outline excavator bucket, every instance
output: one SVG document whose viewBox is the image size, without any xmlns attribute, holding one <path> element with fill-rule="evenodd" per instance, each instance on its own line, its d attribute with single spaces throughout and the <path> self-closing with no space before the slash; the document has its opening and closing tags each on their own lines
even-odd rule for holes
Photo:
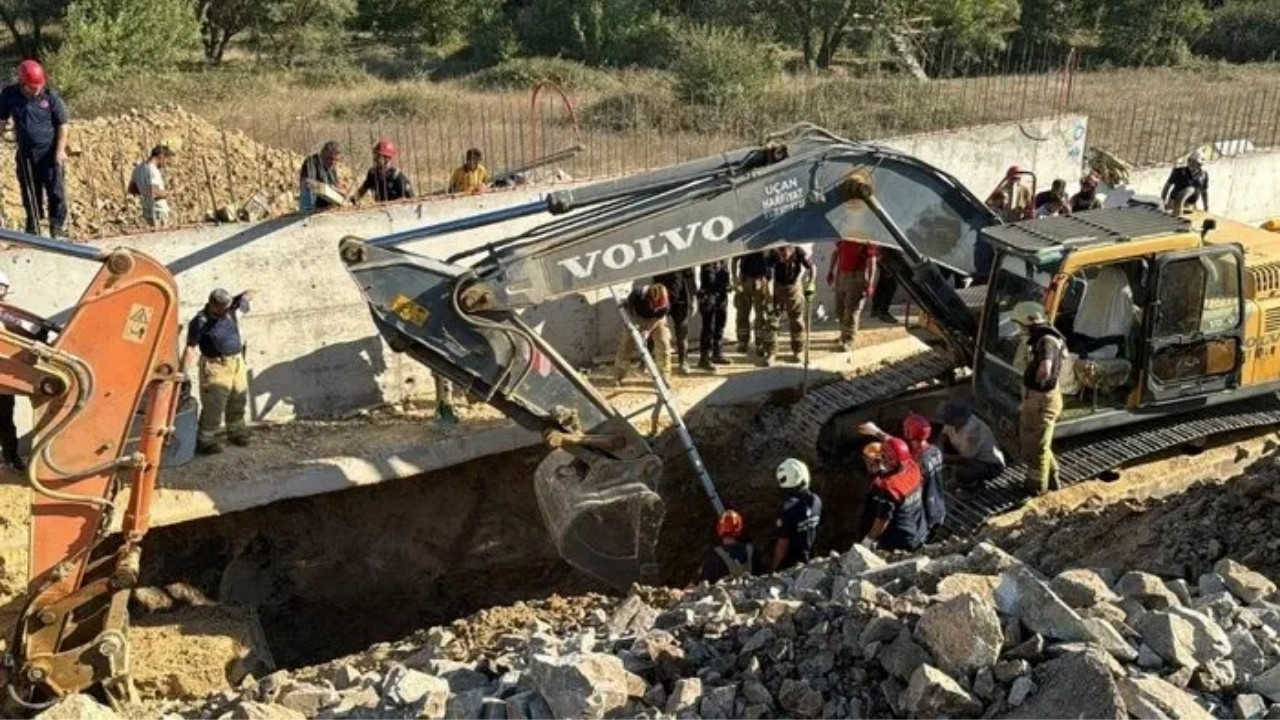
<svg viewBox="0 0 1280 720">
<path fill-rule="evenodd" d="M 615 588 L 624 589 L 633 582 L 652 583 L 657 580 L 656 548 L 664 512 L 663 502 L 651 485 L 661 472 L 661 463 L 654 455 L 637 461 L 615 461 L 596 458 L 590 464 L 563 450 L 555 450 L 540 463 L 535 474 L 535 490 L 544 521 L 560 555 L 572 566 Z"/>
</svg>

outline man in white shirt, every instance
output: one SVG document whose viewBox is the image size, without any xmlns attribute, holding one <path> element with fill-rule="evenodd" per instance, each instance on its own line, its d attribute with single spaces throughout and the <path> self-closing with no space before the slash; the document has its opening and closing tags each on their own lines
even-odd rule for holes
<svg viewBox="0 0 1280 720">
<path fill-rule="evenodd" d="M 129 187 L 130 194 L 138 195 L 141 199 L 144 220 L 152 227 L 164 227 L 170 224 L 170 210 L 168 202 L 169 192 L 162 170 L 168 163 L 173 154 L 171 149 L 162 144 L 154 147 L 148 160 L 135 167 Z"/>
<path fill-rule="evenodd" d="M 944 426 L 942 430 L 944 461 L 952 470 L 952 477 L 962 483 L 975 483 L 993 479 L 999 476 L 1005 468 L 1005 459 L 997 445 L 995 435 L 991 428 L 966 405 L 958 402 L 949 402 L 943 406 L 942 415 Z"/>
</svg>

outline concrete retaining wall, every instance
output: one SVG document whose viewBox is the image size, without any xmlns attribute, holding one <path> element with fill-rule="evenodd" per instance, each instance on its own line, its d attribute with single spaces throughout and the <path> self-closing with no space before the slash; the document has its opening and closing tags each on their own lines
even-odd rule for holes
<svg viewBox="0 0 1280 720">
<path fill-rule="evenodd" d="M 425 397 L 432 387 L 424 368 L 389 351 L 376 336 L 363 301 L 337 258 L 337 241 L 345 235 L 375 236 L 536 199 L 534 191 L 517 191 L 472 198 L 403 204 L 372 210 L 283 218 L 252 225 L 227 225 L 175 230 L 97 243 L 109 247 L 127 243 L 157 257 L 171 266 L 180 281 L 184 319 L 196 313 L 213 287 L 256 290 L 255 310 L 244 319 L 251 367 L 252 415 L 255 420 L 285 421 L 294 417 L 332 416 L 378 403 Z M 1011 163 L 1032 169 L 1042 178 L 1077 176 L 1084 145 L 1086 118 L 1074 117 L 906 137 L 885 142 L 953 173 L 979 196 L 985 196 Z M 14 281 L 10 302 L 50 316 L 74 304 L 96 268 L 91 264 L 28 250 L 9 250 L 0 255 L 0 265 Z M 528 315 L 574 363 L 585 364 L 598 354 L 610 352 L 619 326 L 614 308 L 598 301 L 608 296 L 606 291 L 558 300 Z M 409 245 L 412 250 L 440 258 L 527 229 L 538 220 L 525 220 Z M 816 258 L 825 275 L 830 249 L 821 247 Z M 828 309 L 834 306 L 825 284 L 817 300 Z"/>
<path fill-rule="evenodd" d="M 1210 209 L 1216 214 L 1255 224 L 1280 215 L 1280 152 L 1266 152 L 1222 159 L 1205 164 L 1210 177 L 1209 188 Z M 1139 194 L 1159 195 L 1172 169 L 1168 166 L 1141 170 L 1133 174 L 1130 183 Z"/>
</svg>

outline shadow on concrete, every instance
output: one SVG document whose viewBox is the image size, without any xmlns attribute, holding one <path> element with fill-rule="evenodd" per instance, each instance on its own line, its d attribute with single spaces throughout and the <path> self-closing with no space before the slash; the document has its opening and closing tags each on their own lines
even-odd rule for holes
<svg viewBox="0 0 1280 720">
<path fill-rule="evenodd" d="M 541 337 L 573 365 L 578 366 L 589 362 L 594 355 L 597 343 L 595 333 L 582 333 L 582 327 L 595 327 L 596 323 L 590 321 L 596 314 L 596 308 L 582 294 L 573 294 L 523 310 L 520 316 L 522 321 L 539 333 Z"/>
<path fill-rule="evenodd" d="M 369 337 L 359 340 L 327 345 L 291 361 L 274 364 L 260 373 L 250 370 L 250 416 L 253 421 L 262 421 L 282 402 L 291 403 L 294 415 L 301 417 L 340 414 L 380 403 L 382 393 L 375 379 L 387 369 L 381 340 L 377 337 Z"/>
<path fill-rule="evenodd" d="M 173 274 L 177 275 L 192 269 L 204 263 L 253 243 L 273 233 L 305 220 L 309 215 L 295 214 L 253 224 L 237 233 L 171 262 L 167 267 Z"/>
</svg>

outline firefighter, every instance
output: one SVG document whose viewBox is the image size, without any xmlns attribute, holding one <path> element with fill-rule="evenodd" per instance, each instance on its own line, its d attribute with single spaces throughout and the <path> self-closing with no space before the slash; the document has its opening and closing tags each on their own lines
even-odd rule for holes
<svg viewBox="0 0 1280 720">
<path fill-rule="evenodd" d="M 26 217 L 26 233 L 39 235 L 42 221 L 47 218 L 50 225 L 50 234 L 54 237 L 64 237 L 68 206 L 65 190 L 65 168 L 67 157 L 68 110 L 58 93 L 47 86 L 44 68 L 35 59 L 22 60 L 17 69 L 17 83 L 0 90 L 0 129 L 4 129 L 11 119 L 15 127 L 17 153 L 15 158 L 17 179 Z"/>
<path fill-rule="evenodd" d="M 1024 334 L 1024 347 L 1018 355 L 1026 358 L 1022 381 L 1023 393 L 1020 415 L 1020 447 L 1022 456 L 1027 464 L 1026 490 L 1033 495 L 1041 495 L 1059 486 L 1058 466 L 1052 450 L 1052 441 L 1055 424 L 1063 408 L 1063 401 L 1058 382 L 1066 349 L 1065 339 L 1048 321 L 1044 307 L 1037 302 L 1020 302 L 1013 310 L 1012 317 Z"/>
<path fill-rule="evenodd" d="M 724 356 L 722 346 L 727 314 L 728 301 L 731 284 L 731 275 L 728 261 L 720 260 L 702 265 L 699 270 L 698 297 L 698 310 L 702 320 L 700 339 L 700 360 L 698 366 L 702 370 L 714 371 L 716 365 L 727 365 L 731 362 Z"/>
<path fill-rule="evenodd" d="M 770 568 L 771 572 L 777 572 L 807 561 L 811 558 L 821 517 L 822 505 L 821 498 L 810 490 L 810 473 L 806 464 L 796 458 L 787 458 L 776 469 L 776 479 L 786 495 L 777 520 L 778 533 Z"/>
<path fill-rule="evenodd" d="M 666 378 L 670 373 L 670 331 L 665 321 L 670 309 L 668 291 L 661 283 L 652 283 L 644 287 L 634 289 L 625 300 L 624 309 L 630 319 L 637 327 L 643 340 L 652 339 L 654 344 L 653 358 L 661 374 Z M 631 334 L 624 329 L 618 345 L 615 357 L 615 380 L 620 385 L 628 374 L 635 349 Z"/>
<path fill-rule="evenodd" d="M 932 434 L 932 423 L 924 416 L 910 411 L 904 419 L 902 425 L 902 435 L 921 474 L 924 510 L 927 531 L 930 540 L 945 521 L 946 509 L 943 480 L 943 455 L 940 448 L 929 442 Z M 874 438 L 882 444 L 892 437 L 873 423 L 864 423 L 858 429 L 861 434 Z"/>
<path fill-rule="evenodd" d="M 762 359 L 765 365 L 769 365 L 773 358 L 778 325 L 784 316 L 788 321 L 793 362 L 800 362 L 805 333 L 807 333 L 805 311 L 807 300 L 814 295 L 814 264 L 806 251 L 799 247 L 789 245 L 774 249 L 773 302 L 772 323 Z"/>
<path fill-rule="evenodd" d="M 373 148 L 373 165 L 368 171 L 364 180 L 351 200 L 351 204 L 358 204 L 366 193 L 372 192 L 377 202 L 389 202 L 413 197 L 413 191 L 409 180 L 405 174 L 396 164 L 398 151 L 393 141 L 382 137 Z"/>
<path fill-rule="evenodd" d="M 705 582 L 714 583 L 726 578 L 732 579 L 760 573 L 761 561 L 753 543 L 744 539 L 745 523 L 741 514 L 734 510 L 727 510 L 718 517 L 715 530 L 718 541 L 716 546 L 708 553 L 702 565 L 700 577 Z"/>
<path fill-rule="evenodd" d="M 187 378 L 198 350 L 199 356 L 199 382 L 201 406 L 197 452 L 201 454 L 215 454 L 223 451 L 215 436 L 225 417 L 227 438 L 235 445 L 246 446 L 251 442 L 245 419 L 248 395 L 248 376 L 245 355 L 246 348 L 238 324 L 238 315 L 249 311 L 252 291 L 245 291 L 234 297 L 224 289 L 218 288 L 210 294 L 207 304 L 189 323 L 185 350 L 182 359 L 182 372 Z"/>
<path fill-rule="evenodd" d="M 670 306 L 668 314 L 673 329 L 677 363 L 680 374 L 687 375 L 690 371 L 688 356 L 688 325 L 693 302 L 697 294 L 697 278 L 692 267 L 660 275 L 653 278 L 653 282 L 662 284 L 667 289 Z"/>
<path fill-rule="evenodd" d="M 914 551 L 924 544 L 927 534 L 923 497 L 923 480 L 919 468 L 913 459 L 907 443 L 899 438 L 890 436 L 882 442 L 872 442 L 863 447 L 863 458 L 872 481 L 865 508 L 863 545 L 867 547 L 901 551 Z"/>
<path fill-rule="evenodd" d="M 747 353 L 751 344 L 753 325 L 751 313 L 755 313 L 754 321 L 755 351 L 763 358 L 763 342 L 770 334 L 772 305 L 769 288 L 773 277 L 773 253 L 762 251 L 736 258 L 731 265 L 735 298 L 737 348 L 739 353 Z"/>
</svg>

